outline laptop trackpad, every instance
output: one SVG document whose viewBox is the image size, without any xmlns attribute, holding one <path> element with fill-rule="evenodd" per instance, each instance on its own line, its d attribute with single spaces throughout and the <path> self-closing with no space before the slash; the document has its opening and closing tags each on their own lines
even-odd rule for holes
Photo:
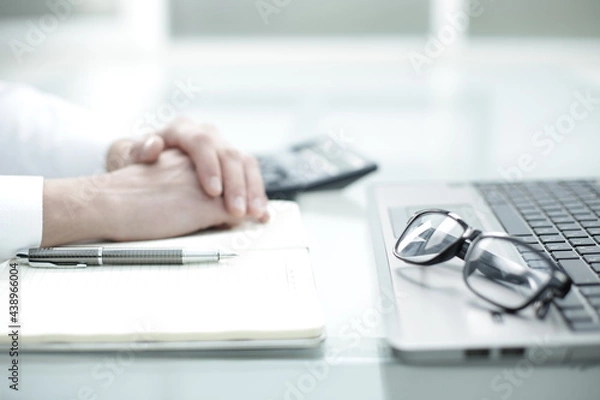
<svg viewBox="0 0 600 400">
<path fill-rule="evenodd" d="M 397 268 L 394 272 L 399 278 L 421 289 L 431 289 L 448 291 L 455 293 L 457 288 L 463 291 L 464 287 L 462 280 L 462 271 L 463 269 L 462 260 L 453 260 L 431 266 L 417 266 L 413 268 Z"/>
</svg>

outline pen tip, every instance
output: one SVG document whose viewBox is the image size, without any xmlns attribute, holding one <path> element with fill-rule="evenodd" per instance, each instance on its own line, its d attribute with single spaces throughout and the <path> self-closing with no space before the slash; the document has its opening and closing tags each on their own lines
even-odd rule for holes
<svg viewBox="0 0 600 400">
<path fill-rule="evenodd" d="M 239 256 L 239 254 L 234 252 L 228 251 L 224 251 L 226 252 L 221 252 L 220 257 L 223 258 L 231 258 Z"/>
</svg>

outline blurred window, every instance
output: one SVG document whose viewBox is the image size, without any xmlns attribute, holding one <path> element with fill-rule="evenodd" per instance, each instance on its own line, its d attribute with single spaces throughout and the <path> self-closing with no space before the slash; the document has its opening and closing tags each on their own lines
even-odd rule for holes
<svg viewBox="0 0 600 400">
<path fill-rule="evenodd" d="M 429 2 L 425 0 L 204 0 L 197 1 L 188 0 L 170 0 L 171 21 L 171 33 L 175 36 L 202 35 L 329 35 L 382 34 L 423 34 L 427 32 L 429 21 Z"/>
<path fill-rule="evenodd" d="M 492 36 L 528 36 L 533 37 L 537 36 L 552 37 L 600 37 L 600 0 L 520 0 L 482 1 L 485 8 L 481 16 L 471 19 L 470 31 L 471 35 Z"/>
<path fill-rule="evenodd" d="M 118 0 L 1 0 L 0 5 L 0 18 L 15 18 L 43 15 L 56 10 L 62 10 L 69 9 L 69 13 L 89 15 L 107 15 L 116 14 L 118 6 Z"/>
<path fill-rule="evenodd" d="M 465 4 L 471 3 L 483 11 L 479 16 L 471 19 L 470 34 L 476 36 L 486 36 L 595 37 L 600 36 L 600 1 L 596 0 L 427 0 L 169 0 L 171 33 L 175 36 L 214 35 L 340 35 L 395 34 L 421 35 L 429 33 L 430 22 L 435 21 L 438 27 L 445 22 L 435 18 L 448 19 L 447 15 L 437 15 L 441 11 L 448 15 L 447 10 L 460 8 L 461 1 Z M 432 20 L 429 15 L 437 16 Z"/>
</svg>

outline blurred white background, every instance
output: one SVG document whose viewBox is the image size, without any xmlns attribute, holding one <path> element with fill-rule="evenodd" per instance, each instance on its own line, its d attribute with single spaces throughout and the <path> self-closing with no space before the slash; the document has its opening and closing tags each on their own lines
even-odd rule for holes
<svg viewBox="0 0 600 400">
<path fill-rule="evenodd" d="M 266 151 L 317 134 L 343 132 L 364 152 L 381 163 L 381 171 L 375 179 L 502 179 L 509 171 L 524 178 L 599 175 L 600 102 L 593 103 L 584 118 L 574 120 L 569 114 L 579 95 L 600 99 L 600 2 L 593 0 L 474 1 L 460 0 L 327 0 L 195 0 L 3 0 L 0 6 L 0 79 L 24 82 L 66 98 L 104 115 L 118 128 L 105 134 L 116 137 L 141 134 L 167 121 L 177 112 L 217 124 L 226 137 L 249 152 Z M 187 95 L 174 105 L 172 98 L 181 90 Z M 549 136 L 550 129 L 561 131 Z"/>
</svg>

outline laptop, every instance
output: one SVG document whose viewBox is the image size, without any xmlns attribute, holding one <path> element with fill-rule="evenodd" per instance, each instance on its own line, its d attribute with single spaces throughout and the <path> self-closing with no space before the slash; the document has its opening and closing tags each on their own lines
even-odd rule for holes
<svg viewBox="0 0 600 400">
<path fill-rule="evenodd" d="M 557 180 L 553 181 L 467 183 L 378 183 L 369 189 L 369 220 L 382 298 L 392 298 L 395 306 L 383 308 L 385 332 L 387 340 L 399 358 L 408 362 L 454 362 L 526 358 L 533 363 L 600 360 L 600 180 Z M 549 255 L 574 283 L 564 299 L 555 299 L 545 319 L 537 319 L 531 306 L 514 314 L 507 313 L 482 299 L 469 290 L 462 277 L 463 261 L 458 258 L 428 267 L 405 263 L 393 256 L 393 247 L 406 226 L 407 221 L 416 211 L 431 208 L 446 209 L 459 215 L 470 225 L 483 231 L 503 232 L 516 236 Z M 516 251 L 511 257 L 521 257 Z M 514 260 L 527 263 L 524 259 Z"/>
</svg>

